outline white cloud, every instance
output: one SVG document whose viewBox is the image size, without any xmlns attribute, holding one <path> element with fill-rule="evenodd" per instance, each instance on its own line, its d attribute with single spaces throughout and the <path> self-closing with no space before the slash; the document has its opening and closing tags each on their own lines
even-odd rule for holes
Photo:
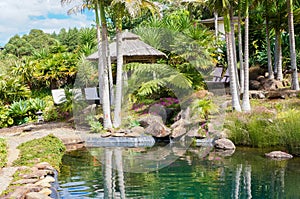
<svg viewBox="0 0 300 199">
<path fill-rule="evenodd" d="M 76 0 L 71 4 L 62 6 L 59 0 L 1 0 L 0 5 L 0 46 L 4 45 L 8 42 L 9 38 L 17 34 L 27 33 L 33 28 L 37 29 L 41 29 L 46 32 L 51 32 L 55 31 L 58 32 L 61 28 L 80 27 L 89 27 L 93 23 L 92 19 L 85 14 L 78 13 L 77 15 L 72 15 L 68 16 L 67 13 L 68 10 L 76 5 L 80 5 L 80 0 Z"/>
</svg>

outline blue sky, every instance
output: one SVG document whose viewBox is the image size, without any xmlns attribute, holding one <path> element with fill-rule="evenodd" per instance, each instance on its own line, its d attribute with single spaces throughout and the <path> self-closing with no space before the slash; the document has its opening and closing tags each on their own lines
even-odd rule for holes
<svg viewBox="0 0 300 199">
<path fill-rule="evenodd" d="M 94 14 L 90 11 L 86 11 L 82 13 L 67 15 L 67 11 L 71 8 L 77 5 L 80 5 L 80 0 L 74 0 L 72 4 L 62 6 L 59 0 L 0 0 L 0 46 L 4 46 L 8 41 L 11 37 L 17 34 L 21 35 L 29 33 L 31 29 L 40 29 L 47 33 L 58 32 L 62 28 L 67 28 L 65 29 L 76 27 L 80 28 L 83 27 L 90 27 L 94 22 Z"/>
</svg>

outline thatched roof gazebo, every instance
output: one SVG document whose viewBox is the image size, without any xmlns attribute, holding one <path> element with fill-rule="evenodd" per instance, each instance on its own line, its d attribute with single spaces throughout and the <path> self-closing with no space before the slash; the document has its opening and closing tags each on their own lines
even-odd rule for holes
<svg viewBox="0 0 300 199">
<path fill-rule="evenodd" d="M 130 32 L 126 31 L 125 30 L 122 34 L 122 38 L 123 42 L 122 44 L 123 54 L 123 59 L 124 63 L 136 62 L 149 63 L 153 63 L 158 59 L 167 57 L 164 53 L 141 41 L 139 36 Z M 111 58 L 112 62 L 116 62 L 117 58 L 116 47 L 116 40 L 109 45 L 110 53 Z M 98 61 L 98 52 L 96 52 L 87 57 L 88 60 L 94 61 Z"/>
</svg>

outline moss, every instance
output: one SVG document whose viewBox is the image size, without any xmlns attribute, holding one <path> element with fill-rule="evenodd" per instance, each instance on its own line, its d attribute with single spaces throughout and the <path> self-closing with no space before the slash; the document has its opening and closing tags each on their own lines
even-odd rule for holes
<svg viewBox="0 0 300 199">
<path fill-rule="evenodd" d="M 7 160 L 7 145 L 5 140 L 1 138 L 0 139 L 0 168 L 6 166 Z"/>
<path fill-rule="evenodd" d="M 35 139 L 28 142 L 22 144 L 17 147 L 20 151 L 20 155 L 18 159 L 14 162 L 14 166 L 32 166 L 37 163 L 42 162 L 47 162 L 52 165 L 55 169 L 59 171 L 59 165 L 60 167 L 62 157 L 65 151 L 65 147 L 61 140 L 57 138 L 53 135 L 52 134 L 45 137 L 39 139 Z"/>
</svg>

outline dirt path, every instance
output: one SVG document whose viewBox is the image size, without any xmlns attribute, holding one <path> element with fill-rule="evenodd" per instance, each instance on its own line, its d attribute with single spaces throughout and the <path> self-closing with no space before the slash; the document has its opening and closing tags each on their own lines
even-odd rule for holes
<svg viewBox="0 0 300 199">
<path fill-rule="evenodd" d="M 23 143 L 31 140 L 41 138 L 48 135 L 52 133 L 57 137 L 61 139 L 70 137 L 74 138 L 79 136 L 77 132 L 67 123 L 50 123 L 48 124 L 39 125 L 31 126 L 34 128 L 28 132 L 23 132 L 24 128 L 28 128 L 29 127 L 17 127 L 2 129 L 0 131 L 0 138 L 6 139 L 8 146 L 8 157 L 7 166 L 1 169 L 0 170 L 0 194 L 7 189 L 12 179 L 12 176 L 18 168 L 11 165 L 17 159 L 19 155 L 19 151 L 16 147 Z"/>
</svg>

